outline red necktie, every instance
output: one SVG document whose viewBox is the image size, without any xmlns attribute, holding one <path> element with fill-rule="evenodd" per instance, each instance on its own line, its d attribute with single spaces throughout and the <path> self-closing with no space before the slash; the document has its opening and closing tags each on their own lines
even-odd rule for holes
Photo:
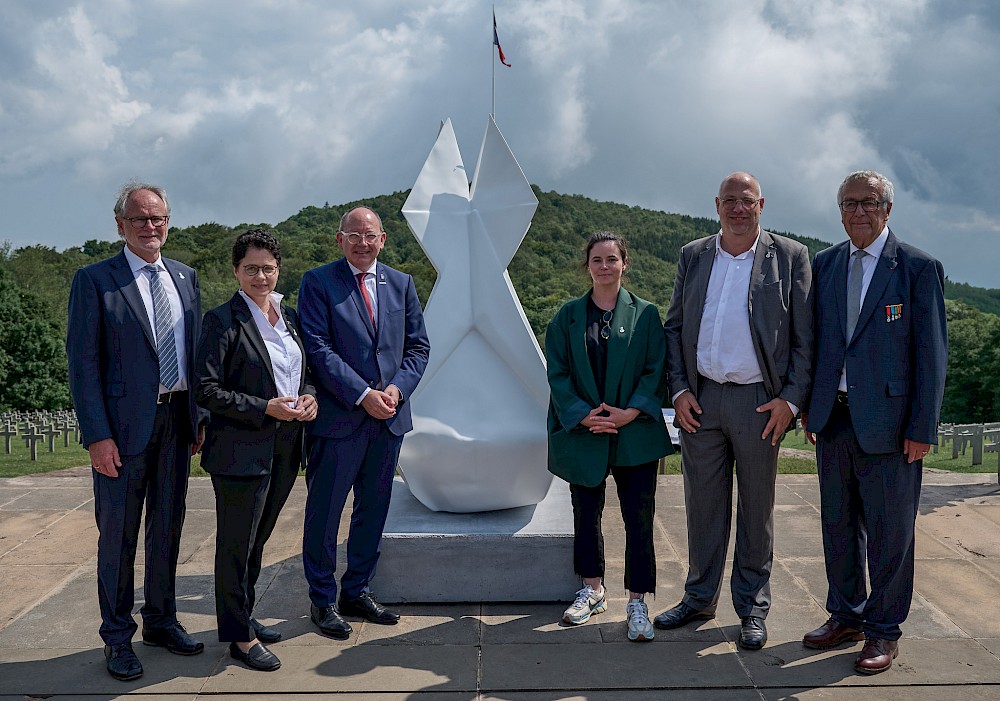
<svg viewBox="0 0 1000 701">
<path fill-rule="evenodd" d="M 369 293 L 365 284 L 364 285 L 365 271 L 357 274 L 357 278 L 360 290 L 364 300 L 373 329 L 375 329 L 375 320 L 372 302 Z"/>
</svg>

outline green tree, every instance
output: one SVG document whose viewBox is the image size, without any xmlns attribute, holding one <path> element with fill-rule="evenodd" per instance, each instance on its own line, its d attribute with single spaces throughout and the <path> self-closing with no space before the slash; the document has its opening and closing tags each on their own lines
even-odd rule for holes
<svg viewBox="0 0 1000 701">
<path fill-rule="evenodd" d="M 0 268 L 0 410 L 21 409 L 39 409 L 54 410 L 68 408 L 71 404 L 68 386 L 67 361 L 61 327 L 50 316 L 46 307 L 38 298 L 19 287 L 7 270 Z"/>
</svg>

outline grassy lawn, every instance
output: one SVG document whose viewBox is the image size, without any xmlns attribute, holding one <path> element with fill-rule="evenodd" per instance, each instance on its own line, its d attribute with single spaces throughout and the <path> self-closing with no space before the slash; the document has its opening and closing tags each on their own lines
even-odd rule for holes
<svg viewBox="0 0 1000 701">
<path fill-rule="evenodd" d="M 47 445 L 39 446 L 38 461 L 31 461 L 23 440 L 15 439 L 11 442 L 12 452 L 9 456 L 0 452 L 0 478 L 21 476 L 55 471 L 69 468 L 89 465 L 89 456 L 83 448 L 72 441 L 70 447 L 63 447 L 61 439 L 57 439 L 55 452 L 49 454 Z M 938 454 L 931 453 L 923 462 L 926 467 L 964 473 L 997 473 L 997 454 L 984 452 L 984 464 L 973 467 L 971 447 L 957 459 L 952 459 L 952 449 L 950 443 Z M 779 459 L 778 470 L 779 474 L 810 474 L 816 472 L 815 458 L 802 455 L 781 455 Z M 782 447 L 800 451 L 815 452 L 815 448 L 806 441 L 803 434 L 790 433 L 783 441 Z M 680 453 L 666 457 L 664 474 L 680 474 Z M 192 459 L 191 476 L 208 476 L 200 467 L 200 454 Z"/>
<path fill-rule="evenodd" d="M 965 455 L 961 455 L 956 459 L 952 459 L 952 445 L 949 443 L 936 454 L 932 451 L 924 460 L 924 467 L 962 473 L 997 473 L 997 453 L 983 453 L 983 464 L 972 465 L 972 447 L 967 448 Z M 797 455 L 780 455 L 778 463 L 778 474 L 816 474 L 815 458 Z M 805 438 L 804 432 L 799 434 L 789 433 L 782 442 L 781 448 L 797 451 L 806 451 L 815 455 L 815 448 Z M 666 458 L 664 474 L 680 474 L 680 455 L 677 453 Z"/>
<path fill-rule="evenodd" d="M 69 447 L 63 447 L 61 438 L 57 438 L 55 452 L 49 453 L 47 444 L 38 446 L 37 461 L 31 461 L 30 454 L 22 439 L 18 438 L 11 440 L 12 453 L 8 455 L 0 451 L 0 478 L 13 477 L 52 472 L 64 469 L 89 465 L 89 454 L 78 444 L 73 441 L 71 436 Z M 191 476 L 208 476 L 200 467 L 200 454 L 192 460 Z M 0 448 L 4 447 L 0 442 Z"/>
</svg>

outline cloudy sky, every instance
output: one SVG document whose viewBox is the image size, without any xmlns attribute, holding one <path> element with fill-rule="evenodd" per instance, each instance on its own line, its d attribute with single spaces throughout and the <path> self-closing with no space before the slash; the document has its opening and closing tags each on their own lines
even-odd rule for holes
<svg viewBox="0 0 1000 701">
<path fill-rule="evenodd" d="M 476 0 L 143 0 L 47 0 L 0 4 L 0 237 L 17 246 L 41 243 L 62 249 L 92 238 L 113 239 L 113 194 L 122 181 L 136 176 L 164 184 L 172 196 L 173 224 L 280 222 L 308 205 L 336 204 L 411 187 L 444 118 L 451 118 L 471 174 L 491 105 L 491 66 L 496 66 L 496 119 L 529 180 L 540 188 L 699 216 L 715 216 L 713 198 L 723 174 L 737 169 L 754 171 L 764 186 L 764 225 L 836 242 L 844 236 L 836 205 L 836 185 L 851 170 L 870 166 L 887 174 L 897 186 L 891 224 L 899 235 L 942 259 L 951 280 L 1000 288 L 1000 197 L 992 188 L 1000 182 L 1000 3 L 984 0 L 496 0 L 501 43 L 512 68 L 493 63 L 490 4 Z"/>
</svg>

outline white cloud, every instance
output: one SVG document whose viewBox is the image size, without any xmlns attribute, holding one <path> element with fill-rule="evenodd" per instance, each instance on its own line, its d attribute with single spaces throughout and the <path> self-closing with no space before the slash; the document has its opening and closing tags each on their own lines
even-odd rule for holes
<svg viewBox="0 0 1000 701">
<path fill-rule="evenodd" d="M 491 73 L 496 68 L 497 120 L 530 180 L 548 189 L 714 218 L 713 195 L 724 173 L 748 168 L 761 179 L 767 200 L 764 225 L 836 241 L 843 236 L 835 203 L 836 186 L 848 171 L 861 167 L 881 168 L 898 186 L 893 222 L 904 236 L 944 259 L 951 277 L 995 286 L 995 274 L 982 263 L 1000 255 L 1000 203 L 993 192 L 1000 173 L 1000 92 L 992 88 L 1000 68 L 1000 5 L 988 2 L 951 3 L 946 0 L 739 0 L 511 0 L 496 7 L 501 42 L 514 68 L 499 66 L 492 45 L 491 4 L 463 0 L 374 0 L 361 5 L 321 0 L 195 2 L 191 0 L 55 0 L 43 3 L 4 3 L 0 11 L 0 238 L 32 242 L 33 215 L 55 193 L 81 224 L 46 237 L 57 246 L 73 245 L 104 230 L 116 185 L 132 175 L 160 181 L 171 190 L 177 223 L 280 221 L 307 204 L 336 203 L 410 187 L 443 119 L 451 116 L 467 162 L 473 163 L 491 102 Z M 977 256 L 959 256 L 949 237 L 958 237 Z"/>
</svg>

